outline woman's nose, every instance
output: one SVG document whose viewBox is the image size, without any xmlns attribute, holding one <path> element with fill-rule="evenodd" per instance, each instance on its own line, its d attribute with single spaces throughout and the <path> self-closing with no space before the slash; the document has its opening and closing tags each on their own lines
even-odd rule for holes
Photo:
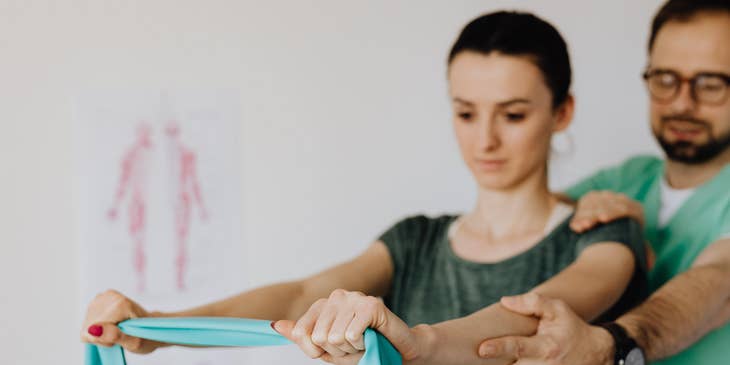
<svg viewBox="0 0 730 365">
<path fill-rule="evenodd" d="M 479 131 L 479 144 L 480 150 L 485 151 L 492 151 L 496 149 L 500 146 L 500 141 L 498 135 L 498 127 L 495 120 L 491 118 L 486 118 L 482 122 Z"/>
</svg>

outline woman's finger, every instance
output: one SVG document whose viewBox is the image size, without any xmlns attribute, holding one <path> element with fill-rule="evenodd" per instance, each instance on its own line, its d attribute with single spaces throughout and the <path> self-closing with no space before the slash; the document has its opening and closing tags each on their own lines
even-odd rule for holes
<svg viewBox="0 0 730 365">
<path fill-rule="evenodd" d="M 329 342 L 328 335 L 338 313 L 338 303 L 333 300 L 328 300 L 324 305 L 319 314 L 314 325 L 314 327 L 311 333 L 311 341 L 316 345 L 323 349 L 328 353 L 335 357 L 345 356 L 346 352 L 342 350 L 337 346 Z"/>
<path fill-rule="evenodd" d="M 88 327 L 85 337 L 90 343 L 98 344 L 104 346 L 112 346 L 120 343 L 124 335 L 118 327 L 113 323 L 98 323 Z"/>
<path fill-rule="evenodd" d="M 356 314 L 349 306 L 340 311 L 338 314 L 330 329 L 328 336 L 328 342 L 346 353 L 351 354 L 357 353 L 360 349 L 353 346 L 346 337 L 346 332 Z"/>
<path fill-rule="evenodd" d="M 326 351 L 312 342 L 311 335 L 313 329 L 324 304 L 324 299 L 320 299 L 312 305 L 308 311 L 297 321 L 292 332 L 292 337 L 294 338 L 295 342 L 306 355 L 313 359 L 318 358 Z"/>
<path fill-rule="evenodd" d="M 345 336 L 347 340 L 355 349 L 360 350 L 365 350 L 363 334 L 368 327 L 371 323 L 372 319 L 370 315 L 363 315 L 358 312 L 350 322 L 345 332 Z"/>
</svg>

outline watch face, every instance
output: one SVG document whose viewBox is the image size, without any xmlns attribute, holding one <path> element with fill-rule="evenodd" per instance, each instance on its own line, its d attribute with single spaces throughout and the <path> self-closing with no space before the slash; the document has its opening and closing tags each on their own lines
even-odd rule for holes
<svg viewBox="0 0 730 365">
<path fill-rule="evenodd" d="M 627 355 L 624 364 L 627 365 L 645 365 L 645 360 L 643 352 L 640 348 L 636 347 L 635 346 Z"/>
</svg>

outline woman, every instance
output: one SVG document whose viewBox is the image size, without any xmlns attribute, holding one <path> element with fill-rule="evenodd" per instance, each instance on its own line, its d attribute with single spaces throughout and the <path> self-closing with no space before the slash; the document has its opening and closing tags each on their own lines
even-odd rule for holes
<svg viewBox="0 0 730 365">
<path fill-rule="evenodd" d="M 389 338 L 407 360 L 419 363 L 449 364 L 476 363 L 476 349 L 481 339 L 511 334 L 531 334 L 536 330 L 536 321 L 504 310 L 498 302 L 501 296 L 529 291 L 561 299 L 586 320 L 611 317 L 637 303 L 645 292 L 643 242 L 638 224 L 629 220 L 619 220 L 578 235 L 568 227 L 573 208 L 558 201 L 548 190 L 547 169 L 552 134 L 565 130 L 572 120 L 574 101 L 569 92 L 571 72 L 566 44 L 555 28 L 531 14 L 498 11 L 478 18 L 466 26 L 452 48 L 448 60 L 449 90 L 454 112 L 453 125 L 462 156 L 479 187 L 475 209 L 461 216 L 412 217 L 395 224 L 357 258 L 305 279 L 256 289 L 219 302 L 177 313 L 149 313 L 123 295 L 112 291 L 99 295 L 90 305 L 81 338 L 90 342 L 105 344 L 117 343 L 134 352 L 149 352 L 163 344 L 123 336 L 113 324 L 131 317 L 156 316 L 225 316 L 284 320 L 276 323 L 275 328 L 296 342 L 307 355 L 335 362 L 353 362 L 363 347 L 361 335 L 366 326 L 376 328 Z"/>
</svg>

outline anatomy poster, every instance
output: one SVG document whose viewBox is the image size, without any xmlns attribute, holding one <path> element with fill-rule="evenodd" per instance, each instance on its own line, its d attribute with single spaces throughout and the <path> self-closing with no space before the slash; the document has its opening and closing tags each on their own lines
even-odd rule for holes
<svg viewBox="0 0 730 365">
<path fill-rule="evenodd" d="M 80 253 L 81 299 L 84 307 L 96 294 L 108 288 L 113 288 L 132 298 L 148 310 L 178 310 L 232 294 L 242 287 L 241 252 L 241 161 L 239 100 L 230 92 L 100 92 L 81 95 L 75 99 L 76 192 L 78 235 Z M 170 363 L 196 365 L 227 364 L 242 355 L 223 350 L 164 349 L 149 356 L 128 356 L 130 365 Z"/>
</svg>

